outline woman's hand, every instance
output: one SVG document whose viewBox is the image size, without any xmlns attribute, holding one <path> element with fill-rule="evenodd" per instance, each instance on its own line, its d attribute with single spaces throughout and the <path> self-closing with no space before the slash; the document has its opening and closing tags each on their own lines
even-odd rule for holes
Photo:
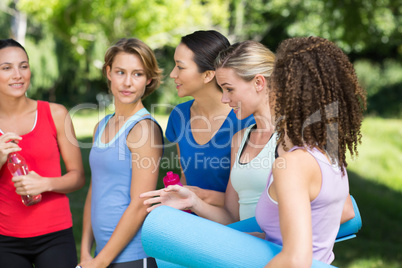
<svg viewBox="0 0 402 268">
<path fill-rule="evenodd" d="M 252 235 L 252 236 L 260 238 L 265 240 L 265 236 L 266 237 L 264 232 L 245 232 L 248 234 Z"/>
<path fill-rule="evenodd" d="M 194 193 L 200 198 L 203 200 L 205 199 L 205 194 L 202 188 L 198 187 L 199 186 L 194 186 L 184 185 L 183 187 L 188 189 L 192 191 Z"/>
<path fill-rule="evenodd" d="M 39 176 L 36 172 L 32 171 L 31 171 L 26 175 L 20 176 L 16 176 L 12 178 L 12 182 L 14 183 L 14 187 L 16 188 L 16 193 L 20 195 L 36 195 L 41 194 L 41 193 L 46 191 L 45 186 L 46 188 L 46 178 Z"/>
<path fill-rule="evenodd" d="M 199 198 L 208 204 L 215 206 L 222 207 L 224 206 L 225 200 L 225 194 L 226 193 L 217 191 L 205 189 L 195 186 L 184 185 L 184 188 L 186 188 L 190 190 Z"/>
<path fill-rule="evenodd" d="M 14 133 L 8 132 L 1 136 L 0 137 L 0 168 L 6 163 L 8 155 L 13 152 L 16 152 L 21 150 L 21 148 L 17 145 L 18 141 L 22 139 L 21 137 Z M 14 142 L 9 142 L 11 141 L 16 141 Z"/>
<path fill-rule="evenodd" d="M 165 188 L 159 190 L 146 192 L 141 194 L 139 198 L 149 198 L 144 201 L 144 205 L 153 205 L 146 210 L 150 212 L 157 207 L 164 205 L 172 207 L 180 210 L 187 209 L 191 209 L 194 205 L 196 201 L 197 197 L 192 191 L 186 188 L 182 187 L 178 185 L 172 185 Z"/>
<path fill-rule="evenodd" d="M 87 257 L 89 258 L 81 259 L 81 262 L 75 267 L 88 268 L 105 268 L 108 266 L 106 265 L 98 264 L 96 259 L 91 257 Z"/>
</svg>

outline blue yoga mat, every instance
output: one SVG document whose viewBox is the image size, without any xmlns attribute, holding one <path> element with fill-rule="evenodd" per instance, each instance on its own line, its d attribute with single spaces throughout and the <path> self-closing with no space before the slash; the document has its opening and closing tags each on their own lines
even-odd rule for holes
<svg viewBox="0 0 402 268">
<path fill-rule="evenodd" d="M 340 225 L 340 228 L 338 232 L 336 242 L 344 241 L 345 240 L 356 237 L 356 233 L 360 230 L 362 226 L 362 222 L 360 213 L 355 200 L 352 195 L 351 197 L 353 207 L 355 214 L 354 218 Z M 247 219 L 227 225 L 228 227 L 244 232 L 262 232 L 262 231 L 255 218 L 254 217 Z"/>
<path fill-rule="evenodd" d="M 264 267 L 275 255 L 281 251 L 281 247 L 268 241 L 258 238 L 209 220 L 166 206 L 160 206 L 152 211 L 147 217 L 144 222 L 142 230 L 142 243 L 145 251 L 148 255 L 157 259 L 160 267 L 204 267 L 224 268 L 229 267 L 237 267 L 241 268 L 252 267 Z M 333 266 L 314 260 L 313 261 L 312 268 L 327 268 Z"/>
</svg>

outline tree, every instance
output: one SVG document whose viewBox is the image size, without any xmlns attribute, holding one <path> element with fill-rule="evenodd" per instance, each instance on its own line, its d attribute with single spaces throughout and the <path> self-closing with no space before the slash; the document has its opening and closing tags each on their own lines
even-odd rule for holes
<svg viewBox="0 0 402 268">
<path fill-rule="evenodd" d="M 335 42 L 346 52 L 354 58 L 365 57 L 380 61 L 387 57 L 402 57 L 402 32 L 401 28 L 402 22 L 401 10 L 402 0 L 385 0 L 381 1 L 373 0 L 360 1 L 356 0 L 347 0 L 343 1 L 333 0 L 262 0 L 250 1 L 232 0 L 232 2 L 243 2 L 245 18 L 244 25 L 248 25 L 249 30 L 245 29 L 249 38 L 256 38 L 261 40 L 271 48 L 275 49 L 277 44 L 282 40 L 286 38 L 300 36 L 320 36 Z"/>
<path fill-rule="evenodd" d="M 214 27 L 220 29 L 226 29 L 229 15 L 227 8 L 228 0 L 206 1 L 178 0 L 44 0 L 19 0 L 17 8 L 27 13 L 32 21 L 39 22 L 46 31 L 51 32 L 56 40 L 55 48 L 60 76 L 53 88 L 54 94 L 58 99 L 52 100 L 74 103 L 90 98 L 93 100 L 99 89 L 93 88 L 103 84 L 104 92 L 107 90 L 103 83 L 100 69 L 102 65 L 104 52 L 109 45 L 122 37 L 136 37 L 142 40 L 155 49 L 178 44 L 180 36 L 201 28 L 209 29 Z"/>
<path fill-rule="evenodd" d="M 11 36 L 13 38 L 23 45 L 25 44 L 25 38 L 27 26 L 27 16 L 25 12 L 21 12 L 17 7 L 19 0 L 5 0 L 0 3 L 0 10 L 10 15 L 12 19 L 11 26 L 12 31 Z"/>
</svg>

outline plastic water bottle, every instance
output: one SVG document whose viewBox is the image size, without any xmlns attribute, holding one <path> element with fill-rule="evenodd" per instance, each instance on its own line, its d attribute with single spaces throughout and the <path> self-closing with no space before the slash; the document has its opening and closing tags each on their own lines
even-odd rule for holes
<svg viewBox="0 0 402 268">
<path fill-rule="evenodd" d="M 10 172 L 13 176 L 18 176 L 27 175 L 29 171 L 28 167 L 24 158 L 19 154 L 15 152 L 9 154 L 7 162 L 7 165 Z M 41 201 L 42 197 L 41 193 L 38 195 L 23 195 L 21 196 L 22 202 L 25 206 L 30 206 L 35 204 Z"/>
<path fill-rule="evenodd" d="M 181 182 L 180 183 L 180 178 L 178 174 L 173 173 L 172 171 L 168 171 L 166 175 L 163 179 L 164 186 L 167 187 L 170 185 L 176 185 L 183 186 Z M 182 210 L 189 213 L 191 213 L 191 210 Z"/>
<path fill-rule="evenodd" d="M 168 171 L 166 175 L 163 179 L 164 186 L 167 187 L 170 185 L 178 185 L 183 186 L 180 181 L 180 179 L 179 175 L 172 172 L 173 171 Z"/>
</svg>

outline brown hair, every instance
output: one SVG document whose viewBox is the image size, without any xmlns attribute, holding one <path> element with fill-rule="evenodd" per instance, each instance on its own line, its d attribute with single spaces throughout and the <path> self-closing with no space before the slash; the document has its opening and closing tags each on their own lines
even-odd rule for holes
<svg viewBox="0 0 402 268">
<path fill-rule="evenodd" d="M 145 72 L 147 79 L 151 78 L 152 80 L 146 87 L 144 94 L 141 99 L 144 99 L 154 91 L 158 88 L 161 83 L 162 75 L 162 70 L 158 66 L 155 56 L 152 50 L 145 43 L 138 39 L 134 38 L 122 38 L 114 45 L 109 48 L 108 49 L 105 54 L 104 61 L 105 61 L 102 69 L 103 75 L 106 76 L 106 67 L 109 66 L 111 68 L 115 57 L 118 53 L 123 52 L 131 54 L 135 54 L 139 56 L 143 63 L 145 68 Z M 111 83 L 108 79 L 108 86 L 110 89 Z"/>
<path fill-rule="evenodd" d="M 346 157 L 346 148 L 350 151 L 352 157 L 358 155 L 357 144 L 361 144 L 361 134 L 360 129 L 363 117 L 363 112 L 366 107 L 366 93 L 359 85 L 355 71 L 352 64 L 342 50 L 328 40 L 317 37 L 309 37 L 307 38 L 294 38 L 283 41 L 280 45 L 276 53 L 275 67 L 271 78 L 274 91 L 275 106 L 275 114 L 277 122 L 277 131 L 279 135 L 278 143 L 284 143 L 285 133 L 295 146 L 314 147 L 327 152 L 333 163 L 337 163 L 341 167 L 347 168 Z"/>
</svg>

